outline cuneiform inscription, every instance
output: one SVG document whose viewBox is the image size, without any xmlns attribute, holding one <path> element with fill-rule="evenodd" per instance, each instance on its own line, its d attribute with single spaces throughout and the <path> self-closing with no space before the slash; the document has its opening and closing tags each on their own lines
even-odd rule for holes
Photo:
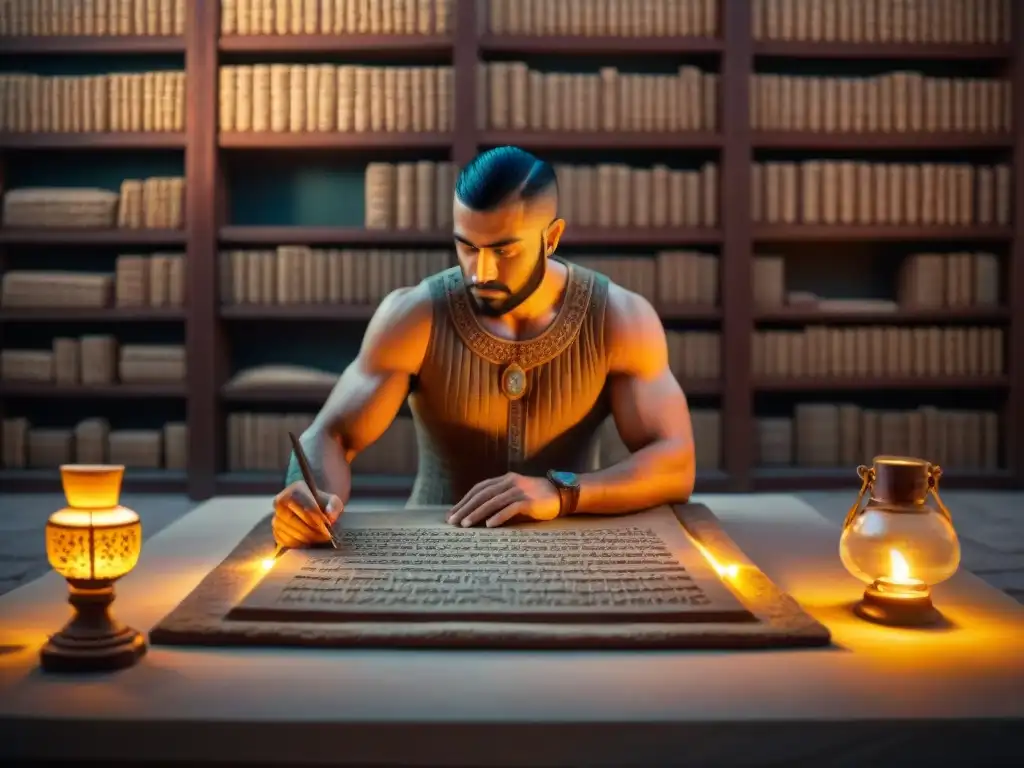
<svg viewBox="0 0 1024 768">
<path fill-rule="evenodd" d="M 469 532 L 457 529 L 390 528 L 344 530 L 339 549 L 312 553 L 278 594 L 278 605 L 367 609 L 448 608 L 467 610 L 552 610 L 633 608 L 650 610 L 709 606 L 710 600 L 653 530 L 634 528 L 563 530 L 509 529 L 502 531 Z"/>
</svg>

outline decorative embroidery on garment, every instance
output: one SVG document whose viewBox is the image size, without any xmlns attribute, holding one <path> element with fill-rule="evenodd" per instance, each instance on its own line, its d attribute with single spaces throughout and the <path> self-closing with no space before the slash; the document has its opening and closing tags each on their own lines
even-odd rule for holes
<svg viewBox="0 0 1024 768">
<path fill-rule="evenodd" d="M 501 339 L 487 332 L 480 323 L 466 289 L 460 269 L 456 267 L 441 274 L 454 328 L 467 348 L 479 357 L 501 367 L 499 386 L 502 393 L 508 399 L 507 464 L 509 471 L 518 471 L 527 458 L 527 406 L 525 398 L 529 390 L 530 370 L 550 361 L 566 350 L 578 336 L 588 312 L 596 280 L 595 272 L 568 264 L 569 276 L 564 301 L 550 327 L 536 338 L 523 341 L 513 341 Z"/>
<path fill-rule="evenodd" d="M 454 268 L 442 274 L 453 324 L 460 337 L 469 349 L 482 358 L 497 365 L 516 363 L 521 370 L 526 371 L 552 360 L 568 348 L 578 335 L 587 314 L 595 281 L 595 274 L 589 270 L 569 265 L 569 278 L 564 302 L 551 326 L 536 338 L 523 341 L 513 341 L 501 339 L 487 332 L 481 325 L 474 311 L 459 268 Z"/>
</svg>

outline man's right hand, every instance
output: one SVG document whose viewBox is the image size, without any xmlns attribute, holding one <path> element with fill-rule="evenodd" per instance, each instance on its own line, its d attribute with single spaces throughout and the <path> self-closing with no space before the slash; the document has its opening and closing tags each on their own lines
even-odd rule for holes
<svg viewBox="0 0 1024 768">
<path fill-rule="evenodd" d="M 299 548 L 330 541 L 330 533 L 326 523 L 305 483 L 300 481 L 292 484 L 277 495 L 274 500 L 274 517 L 272 523 L 273 534 L 278 545 L 292 548 Z M 321 492 L 320 499 L 327 511 L 332 526 L 343 512 L 343 503 L 339 497 Z"/>
</svg>

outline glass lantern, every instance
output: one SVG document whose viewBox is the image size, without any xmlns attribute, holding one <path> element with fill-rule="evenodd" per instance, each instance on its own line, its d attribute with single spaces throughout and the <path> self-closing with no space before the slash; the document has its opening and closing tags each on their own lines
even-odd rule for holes
<svg viewBox="0 0 1024 768">
<path fill-rule="evenodd" d="M 922 459 L 880 455 L 873 460 L 873 466 L 857 468 L 863 484 L 860 492 L 844 523 L 839 548 L 841 562 L 851 574 L 868 585 L 862 601 L 855 607 L 856 613 L 865 619 L 887 624 L 918 625 L 935 623 L 941 618 L 931 601 L 931 588 L 951 577 L 957 570 L 960 560 L 960 547 L 950 514 L 937 492 L 941 468 Z M 865 495 L 869 495 L 869 502 L 861 510 L 861 503 Z M 935 506 L 927 504 L 929 494 L 934 500 Z"/>
</svg>

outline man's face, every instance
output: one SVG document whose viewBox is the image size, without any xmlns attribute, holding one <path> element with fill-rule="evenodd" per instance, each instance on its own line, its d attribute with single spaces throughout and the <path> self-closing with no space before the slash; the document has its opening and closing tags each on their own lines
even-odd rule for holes
<svg viewBox="0 0 1024 768">
<path fill-rule="evenodd" d="M 499 316 L 510 311 L 527 299 L 535 291 L 543 278 L 552 214 L 542 206 L 528 206 L 516 201 L 487 212 L 473 211 L 456 199 L 454 205 L 454 238 L 460 265 L 475 306 L 483 314 Z"/>
</svg>

